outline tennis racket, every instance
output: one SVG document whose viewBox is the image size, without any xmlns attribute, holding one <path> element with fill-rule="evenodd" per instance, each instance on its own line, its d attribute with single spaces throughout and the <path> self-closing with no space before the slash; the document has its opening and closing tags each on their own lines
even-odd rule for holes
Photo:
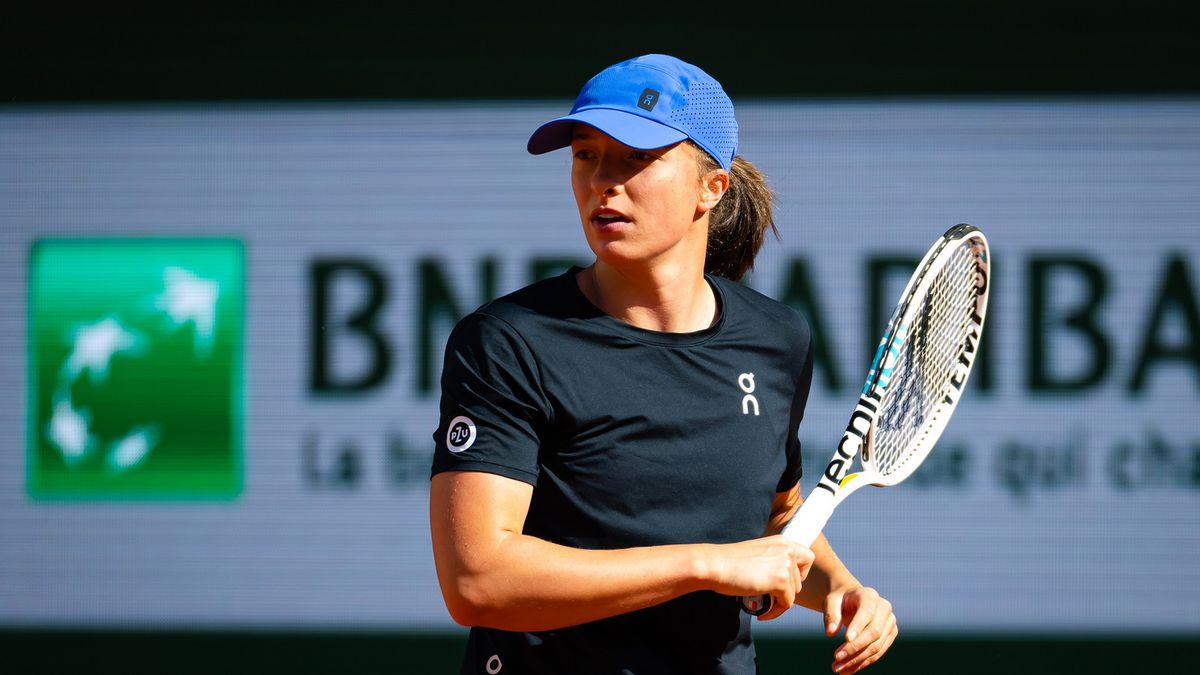
<svg viewBox="0 0 1200 675">
<path fill-rule="evenodd" d="M 782 534 L 808 547 L 815 541 L 839 503 L 864 485 L 891 486 L 900 483 L 917 469 L 936 443 L 961 397 L 976 355 L 987 308 L 990 260 L 987 241 L 980 229 L 961 223 L 948 230 L 925 255 L 907 285 L 893 313 L 872 362 L 861 396 L 831 461 L 796 514 L 782 530 Z M 742 609 L 755 616 L 768 612 L 773 602 L 770 595 L 742 597 Z M 861 471 L 849 472 L 857 456 L 861 461 Z"/>
</svg>

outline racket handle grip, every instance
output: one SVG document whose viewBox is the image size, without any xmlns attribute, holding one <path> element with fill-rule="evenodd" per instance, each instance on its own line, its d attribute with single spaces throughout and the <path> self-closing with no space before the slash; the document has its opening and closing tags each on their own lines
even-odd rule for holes
<svg viewBox="0 0 1200 675">
<path fill-rule="evenodd" d="M 811 547 L 832 515 L 834 508 L 840 500 L 829 496 L 819 490 L 815 490 L 779 534 Z M 743 596 L 739 598 L 743 611 L 752 616 L 761 616 L 769 612 L 773 604 L 773 597 L 768 594 L 750 596 Z M 856 489 L 857 485 L 842 494 L 841 498 Z"/>
</svg>

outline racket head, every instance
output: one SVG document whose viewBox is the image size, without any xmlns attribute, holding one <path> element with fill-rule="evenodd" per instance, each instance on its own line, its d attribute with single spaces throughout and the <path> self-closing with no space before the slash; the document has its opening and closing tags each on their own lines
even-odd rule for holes
<svg viewBox="0 0 1200 675">
<path fill-rule="evenodd" d="M 987 309 L 990 256 L 987 241 L 980 229 L 963 223 L 950 228 L 926 254 L 905 287 L 874 357 L 857 406 L 834 456 L 798 514 L 785 527 L 782 534 L 808 545 L 815 541 L 837 504 L 864 485 L 893 486 L 911 475 L 933 448 L 958 402 L 975 358 Z M 774 602 L 770 596 L 742 597 L 743 610 L 759 617 L 769 611 Z M 862 466 L 861 471 L 850 472 L 856 455 Z"/>
<path fill-rule="evenodd" d="M 909 476 L 925 459 L 941 435 L 962 394 L 977 353 L 987 309 L 990 272 L 990 257 L 987 239 L 979 229 L 966 223 L 951 227 L 926 254 L 906 286 L 886 328 L 864 386 L 862 399 L 876 402 L 877 407 L 860 451 L 860 463 L 875 485 L 895 485 Z"/>
</svg>

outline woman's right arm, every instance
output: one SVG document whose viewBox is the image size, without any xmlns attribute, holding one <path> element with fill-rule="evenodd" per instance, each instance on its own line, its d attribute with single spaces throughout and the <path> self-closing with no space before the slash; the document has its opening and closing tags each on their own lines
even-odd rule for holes
<svg viewBox="0 0 1200 675">
<path fill-rule="evenodd" d="M 443 597 L 453 619 L 460 624 L 518 631 L 547 630 L 580 624 L 655 605 L 694 591 L 709 590 L 733 596 L 771 593 L 778 601 L 764 620 L 777 617 L 791 606 L 814 558 L 810 550 L 778 535 L 734 544 L 689 544 L 610 550 L 584 550 L 558 545 L 522 533 L 533 489 L 529 484 L 494 474 L 450 471 L 436 474 L 431 482 L 430 519 L 435 562 Z"/>
</svg>

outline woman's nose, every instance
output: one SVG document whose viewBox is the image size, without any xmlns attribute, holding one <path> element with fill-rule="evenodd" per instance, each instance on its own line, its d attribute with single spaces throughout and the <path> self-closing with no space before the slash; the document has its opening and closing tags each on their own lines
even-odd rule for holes
<svg viewBox="0 0 1200 675">
<path fill-rule="evenodd" d="M 624 181 L 622 174 L 616 162 L 604 160 L 597 162 L 596 169 L 592 176 L 592 186 L 597 195 L 608 195 L 615 194 Z"/>
</svg>

